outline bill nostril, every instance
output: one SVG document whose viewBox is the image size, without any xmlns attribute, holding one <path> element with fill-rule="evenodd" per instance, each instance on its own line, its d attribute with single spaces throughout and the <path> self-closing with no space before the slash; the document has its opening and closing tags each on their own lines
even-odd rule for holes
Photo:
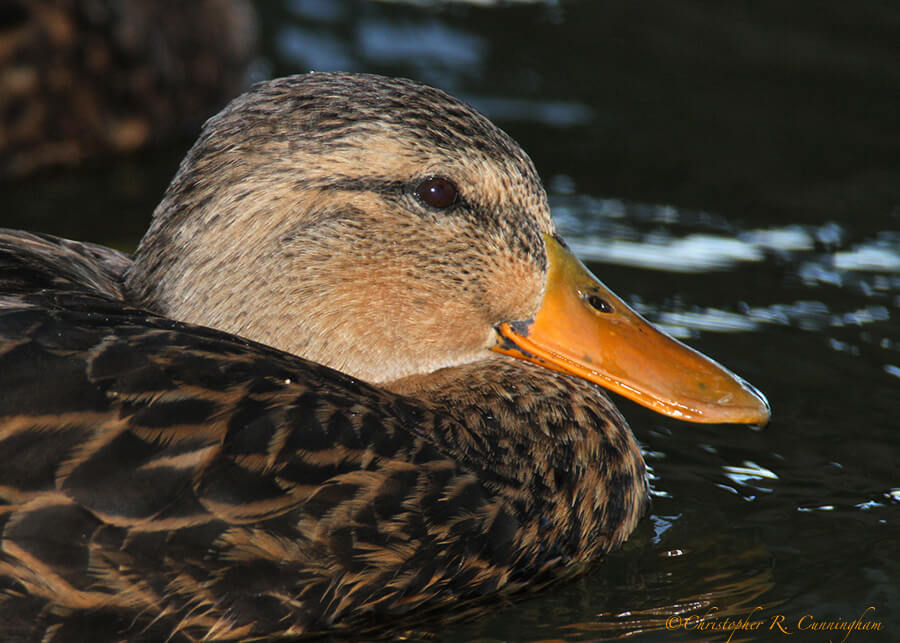
<svg viewBox="0 0 900 643">
<path fill-rule="evenodd" d="M 583 296 L 584 300 L 596 311 L 601 313 L 608 314 L 613 312 L 612 306 L 603 298 L 598 295 L 588 293 Z"/>
</svg>

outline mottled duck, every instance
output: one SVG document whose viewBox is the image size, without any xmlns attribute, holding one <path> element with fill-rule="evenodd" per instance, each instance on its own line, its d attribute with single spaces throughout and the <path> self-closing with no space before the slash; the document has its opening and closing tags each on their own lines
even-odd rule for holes
<svg viewBox="0 0 900 643">
<path fill-rule="evenodd" d="M 544 190 L 530 159 L 515 142 L 471 107 L 435 89 L 405 80 L 366 75 L 313 73 L 261 83 L 209 121 L 177 172 L 133 258 L 99 246 L 10 230 L 0 236 L 0 636 L 4 640 L 207 640 L 282 637 L 383 627 L 515 592 L 578 569 L 624 542 L 646 509 L 648 491 L 643 458 L 627 424 L 602 386 L 667 415 L 698 422 L 763 423 L 770 413 L 762 396 L 729 371 L 654 329 L 590 274 L 556 232 Z"/>
</svg>

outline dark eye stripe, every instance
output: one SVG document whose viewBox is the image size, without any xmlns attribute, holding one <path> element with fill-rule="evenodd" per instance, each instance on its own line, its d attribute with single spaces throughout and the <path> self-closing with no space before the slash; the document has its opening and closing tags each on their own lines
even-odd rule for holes
<svg viewBox="0 0 900 643">
<path fill-rule="evenodd" d="M 368 191 L 387 196 L 400 196 L 408 189 L 408 185 L 404 182 L 378 179 L 360 178 L 343 178 L 336 180 L 326 180 L 307 182 L 303 183 L 298 187 L 354 191 Z"/>
</svg>

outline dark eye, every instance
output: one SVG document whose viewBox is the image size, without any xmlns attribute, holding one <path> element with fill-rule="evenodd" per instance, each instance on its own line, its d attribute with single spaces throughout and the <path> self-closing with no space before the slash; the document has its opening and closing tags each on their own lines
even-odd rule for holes
<svg viewBox="0 0 900 643">
<path fill-rule="evenodd" d="M 418 185 L 415 190 L 417 195 L 423 202 L 432 207 L 440 209 L 446 208 L 454 204 L 457 200 L 458 196 L 458 192 L 455 184 L 446 179 L 438 177 L 434 177 L 425 180 Z"/>
<path fill-rule="evenodd" d="M 588 304 L 598 312 L 603 313 L 612 313 L 613 311 L 612 306 L 603 298 L 595 294 L 586 294 L 584 297 Z"/>
</svg>

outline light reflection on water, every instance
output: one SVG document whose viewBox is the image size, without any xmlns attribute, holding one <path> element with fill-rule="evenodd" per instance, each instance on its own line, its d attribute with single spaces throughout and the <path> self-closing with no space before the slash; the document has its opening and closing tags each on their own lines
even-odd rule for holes
<svg viewBox="0 0 900 643">
<path fill-rule="evenodd" d="M 727 485 L 717 484 L 722 488 L 743 496 L 746 500 L 751 501 L 756 499 L 756 494 L 739 491 L 739 489 L 749 489 L 754 492 L 772 493 L 774 489 L 772 481 L 776 481 L 780 478 L 772 471 L 754 462 L 745 460 L 741 465 L 726 465 L 722 467 L 724 475 L 736 486 L 732 487 Z"/>
<path fill-rule="evenodd" d="M 640 241 L 634 241 L 596 237 L 569 239 L 568 244 L 585 260 L 673 272 L 699 272 L 729 269 L 739 262 L 760 262 L 764 257 L 762 250 L 754 245 L 738 239 L 701 234 L 693 234 L 679 238 L 674 238 L 663 235 L 649 235 Z"/>
<path fill-rule="evenodd" d="M 856 246 L 852 250 L 839 252 L 834 255 L 834 268 L 840 270 L 883 272 L 895 273 L 900 272 L 900 233 L 894 233 L 882 232 L 873 242 Z"/>
<path fill-rule="evenodd" d="M 731 270 L 742 262 L 762 262 L 776 252 L 782 259 L 790 259 L 792 254 L 807 253 L 800 265 L 810 283 L 821 281 L 841 285 L 851 272 L 888 273 L 900 273 L 900 233 L 882 232 L 877 238 L 856 245 L 850 250 L 840 250 L 840 227 L 829 223 L 819 227 L 794 225 L 778 228 L 733 231 L 728 236 L 697 232 L 680 236 L 666 229 L 659 230 L 659 224 L 675 224 L 685 217 L 688 224 L 702 220 L 702 215 L 682 217 L 677 209 L 670 206 L 652 206 L 652 221 L 657 227 L 649 232 L 641 232 L 637 227 L 624 227 L 621 221 L 632 206 L 620 201 L 606 199 L 589 201 L 590 205 L 576 212 L 569 203 L 554 208 L 554 214 L 560 228 L 575 251 L 585 260 L 671 272 L 701 272 Z M 874 279 L 874 290 L 897 290 L 900 286 L 890 275 L 882 275 L 880 279 Z M 807 266 L 808 262 L 831 271 L 833 275 L 823 279 Z M 834 247 L 830 251 L 813 254 L 817 242 Z M 585 234 L 585 229 L 595 228 L 599 234 Z M 593 219 L 590 225 L 584 225 L 587 218 Z M 597 218 L 605 223 L 598 225 Z"/>
<path fill-rule="evenodd" d="M 709 308 L 689 312 L 664 310 L 641 303 L 633 306 L 642 314 L 652 319 L 661 329 L 679 338 L 694 336 L 693 331 L 708 331 L 721 333 L 755 331 L 765 324 L 785 326 L 816 332 L 829 328 L 840 328 L 848 326 L 859 326 L 891 320 L 891 314 L 886 306 L 874 305 L 843 313 L 831 313 L 825 303 L 817 301 L 798 301 L 790 304 L 774 304 L 764 307 L 737 306 L 744 312 L 732 312 Z M 836 350 L 853 350 L 846 343 L 833 339 L 829 344 Z"/>
</svg>

